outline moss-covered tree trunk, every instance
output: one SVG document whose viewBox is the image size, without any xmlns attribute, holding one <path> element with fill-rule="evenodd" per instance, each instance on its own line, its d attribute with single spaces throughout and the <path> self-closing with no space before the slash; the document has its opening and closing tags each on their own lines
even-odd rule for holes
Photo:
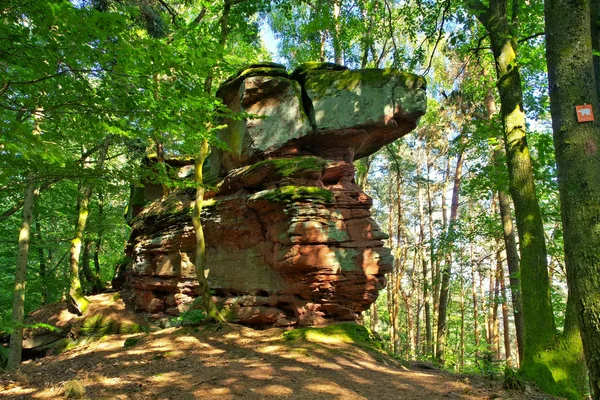
<svg viewBox="0 0 600 400">
<path fill-rule="evenodd" d="M 81 192 L 82 197 L 79 204 L 78 211 L 78 217 L 74 236 L 71 241 L 70 256 L 69 291 L 69 300 L 71 304 L 81 315 L 85 314 L 89 305 L 89 301 L 84 296 L 79 273 L 79 260 L 81 252 L 83 236 L 89 212 L 89 201 L 92 190 L 91 186 L 85 186 Z"/>
<path fill-rule="evenodd" d="M 552 117 L 564 235 L 565 257 L 569 295 L 578 318 L 593 398 L 600 399 L 600 152 L 600 131 L 597 87 L 600 83 L 595 78 L 590 26 L 596 26 L 596 21 L 590 22 L 590 0 L 575 2 L 560 0 L 547 0 L 545 8 L 547 57 Z M 593 122 L 578 123 L 575 105 L 592 104 L 597 119 Z M 592 15 L 597 18 L 598 13 L 595 9 Z"/>
<path fill-rule="evenodd" d="M 71 241 L 70 256 L 69 285 L 69 300 L 71 305 L 81 314 L 85 314 L 89 305 L 89 301 L 85 297 L 82 290 L 79 272 L 79 261 L 81 253 L 83 237 L 89 213 L 89 203 L 93 189 L 92 183 L 86 183 L 81 190 L 81 198 L 78 207 L 78 217 L 74 235 Z M 99 151 L 98 160 L 96 166 L 97 171 L 102 171 L 110 143 L 110 137 L 106 137 Z"/>
<path fill-rule="evenodd" d="M 526 128 L 520 72 L 517 57 L 517 29 L 516 22 L 518 18 L 519 3 L 514 1 L 510 16 L 507 0 L 492 0 L 488 7 L 476 0 L 471 3 L 477 11 L 477 16 L 488 32 L 496 66 L 498 91 L 501 103 L 501 117 L 503 126 L 509 177 L 509 188 L 515 207 L 515 213 L 518 231 L 521 260 L 521 288 L 525 330 L 524 355 L 520 371 L 528 378 L 536 382 L 541 389 L 550 393 L 575 398 L 580 397 L 583 390 L 577 377 L 580 373 L 582 361 L 574 362 L 580 355 L 579 349 L 564 337 L 557 337 L 551 301 L 544 230 L 536 192 L 531 161 L 526 139 Z"/>
<path fill-rule="evenodd" d="M 34 184 L 30 183 L 26 188 L 23 205 L 23 210 L 21 227 L 19 233 L 18 251 L 17 255 L 15 277 L 15 283 L 13 297 L 12 322 L 13 328 L 10 339 L 7 369 L 10 372 L 14 372 L 20 367 L 21 361 L 23 336 L 24 306 L 27 265 L 31 230 L 31 224 L 34 206 L 35 188 Z"/>
<path fill-rule="evenodd" d="M 596 80 L 596 92 L 599 100 L 600 98 L 600 30 L 600 0 L 590 0 L 590 26 L 592 38 L 592 47 L 595 52 L 593 59 L 594 69 Z"/>
<path fill-rule="evenodd" d="M 493 162 L 497 177 L 496 182 L 500 215 L 503 231 L 503 235 L 506 253 L 510 282 L 511 294 L 513 305 L 513 311 L 517 341 L 519 364 L 523 357 L 524 335 L 524 322 L 521 297 L 519 256 L 515 237 L 509 196 L 506 190 L 502 176 L 505 169 L 505 160 L 506 156 L 505 149 L 505 142 L 502 136 L 498 135 L 497 138 L 498 144 L 493 154 Z M 486 107 L 488 114 L 488 118 L 492 124 L 497 112 L 497 108 L 493 93 L 490 88 L 486 97 Z M 487 69 L 483 68 L 483 74 L 487 76 Z"/>
<path fill-rule="evenodd" d="M 206 246 L 203 229 L 201 222 L 201 214 L 204 198 L 203 173 L 202 169 L 209 150 L 209 143 L 205 138 L 202 142 L 200 149 L 195 161 L 195 178 L 196 188 L 195 205 L 192 218 L 193 225 L 195 229 L 196 241 L 195 270 L 203 305 L 209 319 L 218 322 L 223 322 L 224 320 L 213 301 L 207 277 L 208 271 L 205 267 L 206 253 Z"/>
</svg>

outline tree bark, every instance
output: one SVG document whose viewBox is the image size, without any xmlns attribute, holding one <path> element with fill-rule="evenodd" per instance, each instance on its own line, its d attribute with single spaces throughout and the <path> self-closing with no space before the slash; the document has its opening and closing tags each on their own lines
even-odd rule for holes
<svg viewBox="0 0 600 400">
<path fill-rule="evenodd" d="M 38 247 L 39 269 L 39 274 L 41 283 L 41 287 L 42 305 L 46 305 L 48 301 L 48 291 L 46 279 L 47 279 L 47 274 L 46 257 L 44 253 L 44 248 L 40 244 Z M 38 216 L 36 213 L 35 218 L 35 222 L 34 226 L 38 240 L 41 243 L 43 239 L 41 232 L 41 228 L 38 220 Z"/>
<path fill-rule="evenodd" d="M 465 361 L 465 310 L 464 276 L 463 271 L 461 271 L 460 278 L 460 310 L 461 314 L 460 335 L 460 372 L 464 371 Z"/>
<path fill-rule="evenodd" d="M 89 211 L 88 210 L 89 199 L 91 195 L 92 189 L 90 185 L 84 187 L 81 193 L 82 197 L 78 209 L 78 219 L 76 225 L 74 237 L 71 241 L 70 256 L 69 295 L 70 303 L 77 311 L 81 315 L 85 314 L 89 305 L 89 301 L 85 298 L 81 284 L 79 272 L 79 260 L 81 252 L 83 235 L 87 221 Z"/>
<path fill-rule="evenodd" d="M 341 0 L 332 0 L 333 18 L 333 29 L 334 33 L 333 37 L 334 59 L 334 63 L 341 65 L 343 64 L 343 56 L 341 38 L 341 25 L 340 21 L 341 11 Z"/>
<path fill-rule="evenodd" d="M 550 288 L 547 264 L 547 253 L 542 220 L 533 177 L 533 170 L 526 139 L 526 128 L 520 72 L 517 57 L 517 19 L 520 3 L 513 4 L 513 21 L 509 20 L 507 0 L 491 0 L 488 8 L 478 0 L 471 0 L 471 5 L 476 11 L 477 17 L 487 30 L 496 65 L 497 77 L 497 85 L 501 102 L 501 115 L 503 126 L 509 175 L 509 190 L 514 201 L 521 259 L 521 284 L 525 330 L 524 356 L 520 371 L 527 377 L 535 381 L 542 390 L 558 395 L 580 393 L 577 380 L 569 371 L 567 357 L 560 355 L 559 346 L 553 345 L 557 336 L 550 296 Z M 589 8 L 585 24 L 589 34 Z M 566 13 L 562 8 L 557 14 L 562 19 Z M 560 386 L 556 380 L 559 375 L 561 381 Z M 573 353 L 573 360 L 577 356 Z M 582 364 L 576 362 L 575 366 Z"/>
<path fill-rule="evenodd" d="M 100 261 L 99 258 L 101 250 L 104 233 L 104 194 L 102 188 L 98 193 L 98 234 L 97 238 L 95 242 L 94 251 L 94 261 L 96 281 L 102 282 L 101 281 Z"/>
<path fill-rule="evenodd" d="M 476 276 L 475 265 L 473 258 L 473 246 L 471 242 L 470 247 L 470 258 L 471 270 L 472 288 L 473 310 L 474 329 L 475 349 L 475 357 L 477 361 L 481 356 L 480 345 L 481 345 L 480 341 L 479 314 L 479 308 L 477 294 Z"/>
<path fill-rule="evenodd" d="M 450 284 L 452 260 L 451 255 L 451 249 L 447 249 L 447 255 L 441 276 L 442 280 L 441 284 L 440 293 L 439 308 L 437 326 L 437 338 L 436 360 L 440 365 L 444 365 L 445 361 L 445 349 L 447 330 L 446 322 L 448 305 L 450 294 Z M 459 195 L 460 191 L 462 173 L 463 159 L 463 151 L 461 150 L 457 157 L 456 167 L 454 177 L 454 182 L 449 223 L 447 237 L 453 241 L 454 229 L 458 216 Z"/>
<path fill-rule="evenodd" d="M 12 322 L 13 328 L 10 338 L 9 351 L 7 369 L 10 372 L 15 372 L 20 366 L 22 353 L 24 308 L 27 262 L 29 249 L 31 226 L 34 204 L 34 200 L 36 188 L 32 182 L 26 188 L 23 205 L 22 223 L 20 228 L 17 258 L 16 262 L 15 283 L 13 297 Z"/>
<path fill-rule="evenodd" d="M 82 290 L 79 272 L 79 260 L 81 252 L 83 237 L 89 213 L 89 203 L 93 189 L 92 183 L 86 183 L 81 190 L 81 197 L 78 209 L 78 217 L 74 235 L 71 241 L 70 256 L 69 293 L 69 302 L 77 311 L 81 315 L 85 314 L 89 305 L 89 301 L 85 297 Z M 104 141 L 99 154 L 96 166 L 98 172 L 102 170 L 110 145 L 110 137 L 107 137 Z"/>
<path fill-rule="evenodd" d="M 516 335 L 519 360 L 519 364 L 523 361 L 524 338 L 524 320 L 522 308 L 521 293 L 521 287 L 519 260 L 512 219 L 509 196 L 502 190 L 498 190 L 499 206 L 503 229 L 509 276 L 511 294 Z"/>
<path fill-rule="evenodd" d="M 202 168 L 209 151 L 208 139 L 203 139 L 200 150 L 195 161 L 195 174 L 196 190 L 195 205 L 192 218 L 193 225 L 195 229 L 196 241 L 195 270 L 203 305 L 209 319 L 218 322 L 225 322 L 224 318 L 219 312 L 213 301 L 207 277 L 209 271 L 205 268 L 206 252 L 206 247 L 202 224 L 201 223 L 201 214 L 204 198 L 203 173 Z"/>
<path fill-rule="evenodd" d="M 97 276 L 93 273 L 90 264 L 90 260 L 92 256 L 92 247 L 93 241 L 89 238 L 85 238 L 83 246 L 83 254 L 81 266 L 82 271 L 87 281 L 91 284 L 92 288 L 92 294 L 96 294 L 101 293 L 102 289 L 101 281 L 97 280 Z"/>
<path fill-rule="evenodd" d="M 500 357 L 499 319 L 499 285 L 498 278 L 499 270 L 502 266 L 501 255 L 501 251 L 499 248 L 496 252 L 496 270 L 490 269 L 490 303 L 492 307 L 491 329 L 492 335 L 492 346 L 491 351 L 497 361 Z"/>
<path fill-rule="evenodd" d="M 498 196 L 498 200 L 502 225 L 511 286 L 511 291 L 519 357 L 519 363 L 523 357 L 524 335 L 524 325 L 521 296 L 519 257 L 514 233 L 512 215 L 509 196 L 506 191 L 502 177 L 505 166 L 503 164 L 506 156 L 505 149 L 505 142 L 502 136 L 496 136 L 498 144 L 493 154 L 493 162 L 496 172 L 496 183 Z M 496 104 L 491 89 L 486 97 L 486 106 L 489 120 L 492 121 L 497 112 Z M 487 70 L 484 68 L 482 73 L 487 74 Z M 519 6 L 516 1 L 514 6 Z"/>
<path fill-rule="evenodd" d="M 429 279 L 428 262 L 424 256 L 425 236 L 424 232 L 425 228 L 423 204 L 423 189 L 421 183 L 421 175 L 420 158 L 417 164 L 417 180 L 418 196 L 419 218 L 419 233 L 420 243 L 422 247 L 422 260 L 423 296 L 425 316 L 426 351 L 426 355 L 432 356 L 432 332 L 431 313 L 429 295 L 429 286 L 428 277 Z M 429 219 L 430 219 L 429 230 L 430 236 L 433 234 L 432 220 L 431 215 L 431 197 L 429 191 L 429 182 L 427 188 L 428 193 Z M 432 237 L 430 237 L 430 246 L 433 246 Z"/>
<path fill-rule="evenodd" d="M 500 285 L 502 300 L 503 329 L 505 357 L 507 367 L 512 368 L 513 364 L 511 348 L 510 333 L 509 317 L 509 313 L 507 301 L 507 293 L 505 283 L 505 278 L 504 269 L 502 265 L 500 265 L 499 276 Z"/>
<path fill-rule="evenodd" d="M 577 314 L 593 398 L 600 399 L 600 295 L 600 206 L 600 125 L 598 121 L 598 82 L 595 78 L 590 25 L 598 22 L 590 19 L 590 2 L 586 0 L 578 2 L 559 0 L 547 0 L 545 4 L 546 26 L 546 49 L 553 129 L 557 166 L 562 220 L 564 232 L 565 261 L 570 299 Z M 593 104 L 597 119 L 593 122 L 577 123 L 574 105 Z M 597 18 L 597 2 L 592 13 Z"/>
</svg>

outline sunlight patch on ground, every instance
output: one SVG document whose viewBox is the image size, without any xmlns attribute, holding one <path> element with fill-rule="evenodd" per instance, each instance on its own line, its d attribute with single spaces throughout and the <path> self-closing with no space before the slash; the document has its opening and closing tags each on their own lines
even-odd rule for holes
<svg viewBox="0 0 600 400">
<path fill-rule="evenodd" d="M 220 395 L 227 394 L 231 391 L 229 390 L 231 389 L 224 387 L 220 388 L 215 388 L 210 390 L 209 392 L 213 394 L 218 394 Z"/>
<path fill-rule="evenodd" d="M 277 352 L 283 349 L 284 348 L 280 345 L 270 345 L 268 346 L 264 346 L 257 349 L 258 352 L 267 354 Z"/>
<path fill-rule="evenodd" d="M 272 367 L 268 367 L 264 366 L 262 367 L 256 368 L 245 372 L 245 375 L 250 378 L 254 379 L 263 380 L 268 380 L 273 379 L 273 377 L 274 371 Z"/>
<path fill-rule="evenodd" d="M 260 388 L 256 390 L 256 393 L 267 396 L 288 396 L 292 394 L 293 390 L 285 386 L 281 385 L 267 385 L 266 387 Z"/>
<path fill-rule="evenodd" d="M 149 377 L 148 380 L 159 383 L 172 383 L 180 378 L 180 374 L 173 372 L 165 372 L 167 373 L 162 373 Z"/>
<path fill-rule="evenodd" d="M 373 383 L 371 381 L 353 373 L 346 370 L 345 373 L 348 377 L 350 382 L 351 381 L 360 384 L 369 384 Z"/>
<path fill-rule="evenodd" d="M 291 372 L 301 372 L 305 371 L 305 369 L 300 367 L 292 366 L 285 366 L 281 368 L 282 371 Z"/>
<path fill-rule="evenodd" d="M 200 341 L 194 336 L 180 336 L 174 341 L 178 342 L 191 345 L 194 346 L 200 345 Z"/>
<path fill-rule="evenodd" d="M 331 382 L 325 383 L 312 383 L 304 386 L 309 390 L 318 393 L 328 394 L 334 396 L 339 399 L 365 399 L 365 397 L 361 396 L 355 392 L 340 386 Z"/>
</svg>

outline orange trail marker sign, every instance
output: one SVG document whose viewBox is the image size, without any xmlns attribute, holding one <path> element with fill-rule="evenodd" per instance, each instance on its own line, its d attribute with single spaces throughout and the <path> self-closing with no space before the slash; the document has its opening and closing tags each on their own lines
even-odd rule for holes
<svg viewBox="0 0 600 400">
<path fill-rule="evenodd" d="M 579 123 L 586 122 L 590 122 L 594 121 L 594 117 L 592 107 L 592 105 L 584 104 L 585 105 L 576 106 L 577 119 Z"/>
</svg>

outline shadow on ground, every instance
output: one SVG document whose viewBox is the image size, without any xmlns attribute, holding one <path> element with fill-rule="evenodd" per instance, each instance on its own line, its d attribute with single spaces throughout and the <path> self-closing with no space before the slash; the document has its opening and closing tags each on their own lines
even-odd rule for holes
<svg viewBox="0 0 600 400">
<path fill-rule="evenodd" d="M 499 398 L 510 399 L 533 398 L 521 393 L 502 390 L 501 383 L 455 375 L 433 370 L 411 370 L 403 368 L 389 358 L 348 343 L 333 340 L 317 343 L 306 340 L 286 341 L 280 328 L 259 331 L 236 325 L 209 325 L 199 328 L 171 328 L 147 334 L 113 335 L 62 354 L 25 362 L 19 375 L 0 377 L 0 399 L 55 399 L 64 397 L 66 382 L 76 380 L 85 388 L 85 399 L 264 399 L 268 398 L 321 399 L 486 399 Z M 126 340 L 133 338 L 138 342 L 128 348 L 124 346 Z"/>
</svg>

